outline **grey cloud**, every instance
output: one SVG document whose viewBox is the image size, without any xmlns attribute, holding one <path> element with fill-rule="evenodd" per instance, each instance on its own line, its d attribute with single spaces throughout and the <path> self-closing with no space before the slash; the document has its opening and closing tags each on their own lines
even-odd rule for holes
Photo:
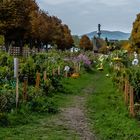
<svg viewBox="0 0 140 140">
<path fill-rule="evenodd" d="M 59 17 L 63 22 L 69 26 L 73 34 L 82 34 L 90 32 L 97 29 L 97 24 L 100 23 L 102 24 L 102 28 L 104 29 L 111 30 L 119 30 L 127 32 L 131 32 L 132 24 L 136 17 L 136 14 L 140 12 L 139 8 L 140 2 L 139 0 L 111 0 L 76 0 L 78 1 L 70 0 L 37 0 L 37 1 L 41 7 L 42 8 L 49 12 L 51 15 L 55 15 Z"/>
</svg>

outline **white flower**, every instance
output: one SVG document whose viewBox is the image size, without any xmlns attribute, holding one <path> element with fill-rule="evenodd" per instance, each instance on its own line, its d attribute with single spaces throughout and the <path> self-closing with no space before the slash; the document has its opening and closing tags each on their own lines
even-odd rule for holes
<svg viewBox="0 0 140 140">
<path fill-rule="evenodd" d="M 139 61 L 139 60 L 135 58 L 132 62 L 132 65 L 138 65 Z"/>
<path fill-rule="evenodd" d="M 135 59 L 136 59 L 138 55 L 137 54 L 135 51 L 134 54 Z"/>
<path fill-rule="evenodd" d="M 69 72 L 70 68 L 69 66 L 65 66 L 64 71 L 65 71 Z"/>
<path fill-rule="evenodd" d="M 109 77 L 109 74 L 106 74 L 106 77 Z"/>
</svg>

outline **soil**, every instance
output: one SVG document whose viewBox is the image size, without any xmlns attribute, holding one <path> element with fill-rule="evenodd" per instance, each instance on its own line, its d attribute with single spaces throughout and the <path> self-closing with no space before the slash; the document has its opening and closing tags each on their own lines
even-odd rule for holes
<svg viewBox="0 0 140 140">
<path fill-rule="evenodd" d="M 73 100 L 73 104 L 70 106 L 65 108 L 61 108 L 60 119 L 61 123 L 67 127 L 73 130 L 80 136 L 80 140 L 97 140 L 95 136 L 91 131 L 89 127 L 88 121 L 86 115 L 85 116 L 86 112 L 85 105 L 87 98 L 89 94 L 93 93 L 93 86 L 92 88 L 88 87 L 89 88 L 84 89 L 81 94 L 83 94 L 78 96 L 79 95 L 74 96 Z"/>
</svg>

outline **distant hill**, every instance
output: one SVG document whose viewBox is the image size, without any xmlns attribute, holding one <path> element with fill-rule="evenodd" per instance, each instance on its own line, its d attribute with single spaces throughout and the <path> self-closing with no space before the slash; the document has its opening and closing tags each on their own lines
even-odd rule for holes
<svg viewBox="0 0 140 140">
<path fill-rule="evenodd" d="M 101 33 L 102 31 L 101 38 L 105 38 L 104 39 L 107 37 L 110 41 L 110 39 L 113 40 L 128 40 L 130 36 L 130 33 L 126 33 L 118 31 L 112 31 L 102 30 Z M 93 32 L 85 34 L 91 39 L 92 38 L 94 37 L 92 36 L 97 36 L 97 32 L 95 31 Z"/>
</svg>

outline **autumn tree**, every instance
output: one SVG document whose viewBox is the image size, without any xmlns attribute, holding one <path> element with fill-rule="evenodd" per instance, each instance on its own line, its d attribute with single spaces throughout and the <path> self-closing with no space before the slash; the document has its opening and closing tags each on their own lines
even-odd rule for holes
<svg viewBox="0 0 140 140">
<path fill-rule="evenodd" d="M 14 41 L 15 43 L 14 45 L 20 47 L 22 52 L 22 48 L 26 42 L 26 44 L 29 44 L 30 49 L 34 46 L 38 48 L 38 50 L 44 46 L 45 44 L 46 46 L 49 44 L 53 45 L 57 45 L 58 49 L 63 49 L 61 50 L 67 49 L 71 47 L 73 43 L 73 41 L 70 30 L 67 25 L 63 25 L 61 20 L 55 16 L 50 16 L 47 12 L 40 10 L 35 0 L 0 0 L 0 34 L 4 36 L 5 40 L 5 45 L 8 51 L 8 47 L 10 43 Z"/>
<path fill-rule="evenodd" d="M 60 42 L 61 43 L 56 45 L 58 45 L 58 49 L 65 50 L 66 49 L 70 49 L 73 45 L 73 39 L 71 35 L 71 31 L 69 29 L 67 25 L 62 25 L 61 29 L 62 27 L 62 34 L 63 32 L 62 37 Z"/>
<path fill-rule="evenodd" d="M 107 46 L 101 46 L 103 47 L 99 48 L 99 53 L 105 54 L 109 53 L 107 52 L 109 51 Z"/>
<path fill-rule="evenodd" d="M 136 50 L 140 48 L 140 14 L 138 14 L 135 21 L 134 21 L 133 25 L 133 29 L 132 30 L 130 39 L 132 44 L 132 47 L 136 49 Z"/>
<path fill-rule="evenodd" d="M 134 47 L 133 49 L 129 41 L 127 41 L 122 44 L 122 49 L 127 50 L 129 52 L 133 52 L 134 51 Z"/>
<path fill-rule="evenodd" d="M 22 47 L 23 45 L 23 41 L 25 37 L 25 35 L 28 31 L 29 19 L 31 17 L 29 17 L 31 10 L 38 9 L 38 7 L 36 3 L 34 1 L 30 0 L 3 0 L 5 1 L 0 1 L 0 34 L 4 35 L 5 39 L 5 45 L 8 50 L 8 46 L 13 40 L 18 46 Z"/>
<path fill-rule="evenodd" d="M 82 49 L 87 50 L 91 50 L 92 49 L 92 45 L 90 40 L 88 36 L 87 35 L 83 35 L 80 40 L 79 47 Z"/>
</svg>

